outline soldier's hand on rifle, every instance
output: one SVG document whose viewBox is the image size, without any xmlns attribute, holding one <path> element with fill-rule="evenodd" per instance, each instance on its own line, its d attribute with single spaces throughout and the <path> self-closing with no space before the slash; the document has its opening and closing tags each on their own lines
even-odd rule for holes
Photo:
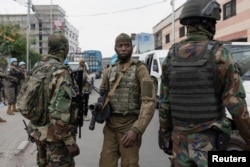
<svg viewBox="0 0 250 167">
<path fill-rule="evenodd" d="M 171 155 L 172 155 L 172 141 L 170 137 L 166 137 L 166 130 L 162 128 L 160 128 L 158 136 L 158 142 L 160 149 L 162 149 L 166 154 Z"/>
<path fill-rule="evenodd" d="M 80 154 L 80 150 L 77 144 L 75 143 L 71 144 L 73 145 L 67 145 L 67 149 L 69 153 L 70 156 L 74 157 Z"/>
</svg>

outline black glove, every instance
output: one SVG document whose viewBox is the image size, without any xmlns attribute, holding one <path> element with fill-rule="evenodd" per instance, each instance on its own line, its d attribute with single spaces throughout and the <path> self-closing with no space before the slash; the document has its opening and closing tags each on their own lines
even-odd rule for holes
<svg viewBox="0 0 250 167">
<path fill-rule="evenodd" d="M 71 145 L 68 145 L 66 146 L 70 156 L 74 157 L 80 154 L 80 150 L 77 144 L 75 143 Z"/>
<path fill-rule="evenodd" d="M 172 140 L 164 136 L 164 133 L 165 131 L 161 129 L 159 131 L 158 138 L 158 142 L 160 149 L 162 149 L 166 154 L 171 155 L 172 155 Z"/>
</svg>

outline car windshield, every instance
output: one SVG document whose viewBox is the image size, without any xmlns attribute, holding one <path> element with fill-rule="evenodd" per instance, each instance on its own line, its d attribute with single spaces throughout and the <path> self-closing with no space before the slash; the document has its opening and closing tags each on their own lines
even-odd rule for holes
<svg viewBox="0 0 250 167">
<path fill-rule="evenodd" d="M 228 48 L 232 54 L 233 57 L 235 62 L 239 61 L 246 58 L 250 57 L 250 45 L 226 45 L 226 48 Z M 250 70 L 248 70 L 242 77 L 243 80 L 250 80 Z"/>
<path fill-rule="evenodd" d="M 78 68 L 79 64 L 78 63 L 76 64 L 69 64 L 69 65 L 72 70 L 76 70 Z"/>
</svg>

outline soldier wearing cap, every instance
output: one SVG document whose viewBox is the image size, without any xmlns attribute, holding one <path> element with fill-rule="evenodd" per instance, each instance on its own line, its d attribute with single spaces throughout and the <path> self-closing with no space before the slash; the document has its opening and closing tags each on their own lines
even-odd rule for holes
<svg viewBox="0 0 250 167">
<path fill-rule="evenodd" d="M 106 121 L 103 132 L 104 136 L 103 146 L 99 163 L 99 167 L 105 167 L 110 166 L 114 167 L 118 166 L 118 160 L 121 159 L 121 166 L 139 167 L 139 151 L 141 144 L 141 138 L 152 118 L 155 110 L 155 91 L 153 83 L 146 67 L 141 61 L 131 59 L 133 49 L 132 44 L 132 40 L 130 36 L 124 33 L 120 33 L 115 40 L 115 50 L 118 56 L 118 60 L 106 70 L 102 80 L 101 89 L 104 88 L 108 91 L 111 91 L 116 83 L 119 75 L 123 73 L 120 81 L 112 96 L 110 98 L 110 105 L 112 109 L 111 116 Z"/>
</svg>

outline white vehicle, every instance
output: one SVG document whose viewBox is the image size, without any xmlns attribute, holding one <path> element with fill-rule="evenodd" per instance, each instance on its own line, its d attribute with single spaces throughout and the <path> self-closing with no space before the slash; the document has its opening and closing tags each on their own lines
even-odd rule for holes
<svg viewBox="0 0 250 167">
<path fill-rule="evenodd" d="M 250 43 L 248 42 L 229 42 L 231 43 L 226 43 L 224 46 L 229 49 L 232 54 L 233 57 L 235 62 L 238 62 L 242 60 L 242 64 L 244 64 L 244 68 L 249 69 L 249 70 L 245 70 L 248 71 L 242 76 L 243 84 L 246 94 L 246 99 L 248 111 L 250 113 L 250 69 L 249 66 L 250 68 Z M 245 146 L 245 142 L 240 135 L 235 125 L 232 121 L 233 127 L 232 126 L 232 131 L 230 136 L 230 140 L 227 149 L 229 151 L 243 151 Z M 231 115 L 227 112 L 227 117 L 232 120 Z"/>
<path fill-rule="evenodd" d="M 79 62 L 68 62 L 69 65 L 72 70 L 74 70 L 78 68 L 79 66 Z M 86 61 L 85 63 L 86 69 L 89 70 L 89 67 Z"/>
<path fill-rule="evenodd" d="M 162 63 L 167 56 L 168 54 L 168 50 L 153 50 L 139 55 L 139 60 L 145 63 L 146 65 L 152 80 L 153 80 L 156 89 L 157 101 L 157 108 L 158 106 L 158 101 L 160 94 L 161 77 L 162 73 Z"/>
</svg>

